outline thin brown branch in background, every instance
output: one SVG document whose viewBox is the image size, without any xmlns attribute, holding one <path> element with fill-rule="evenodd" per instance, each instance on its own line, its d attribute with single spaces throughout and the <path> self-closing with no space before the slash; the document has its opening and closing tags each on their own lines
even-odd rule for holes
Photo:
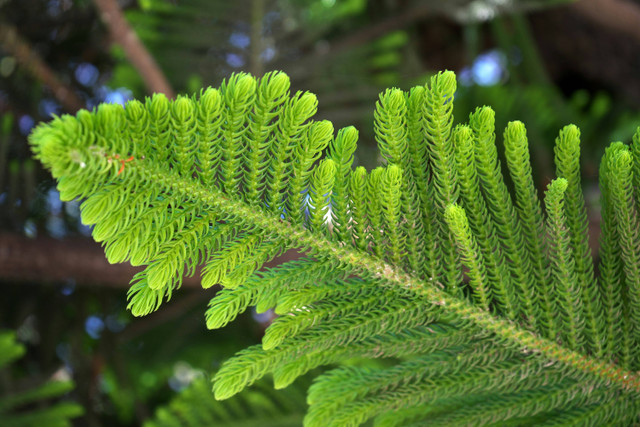
<svg viewBox="0 0 640 427">
<path fill-rule="evenodd" d="M 64 283 L 72 278 L 80 286 L 98 286 L 118 288 L 128 288 L 131 280 L 135 274 L 143 269 L 143 267 L 133 267 L 128 263 L 110 264 L 104 256 L 104 251 L 99 244 L 88 238 L 80 237 L 70 237 L 60 240 L 49 237 L 28 238 L 17 233 L 0 233 L 0 281 L 30 282 L 37 283 Z M 290 250 L 264 265 L 270 267 L 301 257 L 300 253 Z M 200 268 L 197 268 L 193 276 L 184 276 L 182 283 L 184 288 L 200 288 Z"/>
<path fill-rule="evenodd" d="M 339 40 L 331 42 L 330 53 L 341 53 L 355 47 L 361 46 L 378 38 L 397 30 L 403 29 L 412 24 L 433 15 L 438 12 L 428 5 L 419 5 L 414 7 L 371 24 L 359 29 Z"/>
<path fill-rule="evenodd" d="M 293 79 L 304 79 L 309 73 L 308 69 L 314 69 L 322 62 L 326 62 L 330 59 L 343 54 L 347 53 L 352 49 L 362 46 L 394 31 L 405 28 L 427 18 L 438 15 L 442 13 L 439 9 L 434 8 L 429 5 L 417 5 L 409 9 L 387 17 L 377 22 L 355 29 L 348 34 L 341 36 L 334 40 L 330 40 L 328 49 L 324 50 L 315 50 L 310 54 L 295 63 L 296 69 L 290 69 L 285 63 L 278 66 L 282 68 L 287 67 L 289 76 Z M 280 59 L 281 62 L 287 62 L 287 59 Z"/>
<path fill-rule="evenodd" d="M 142 43 L 133 29 L 126 20 L 123 13 L 116 0 L 93 0 L 100 14 L 101 19 L 107 27 L 110 33 L 112 40 L 123 48 L 128 59 L 141 75 L 148 89 L 152 93 L 163 93 L 171 98 L 175 97 L 174 91 L 164 74 L 153 57 Z"/>
<path fill-rule="evenodd" d="M 206 300 L 210 300 L 214 295 L 214 293 L 197 290 L 191 292 L 187 295 L 177 301 L 172 301 L 168 303 L 165 309 L 148 315 L 129 324 L 124 331 L 117 336 L 118 343 L 122 343 L 134 340 L 144 333 L 154 329 L 165 323 L 175 320 L 195 307 L 202 304 Z"/>
<path fill-rule="evenodd" d="M 15 57 L 18 64 L 22 66 L 38 80 L 50 88 L 54 96 L 61 104 L 67 112 L 74 113 L 85 106 L 82 100 L 66 85 L 57 78 L 55 74 L 49 67 L 40 57 L 36 51 L 31 48 L 30 44 L 19 35 L 16 28 L 12 25 L 5 22 L 0 22 L 0 48 Z"/>
<path fill-rule="evenodd" d="M 633 39 L 640 42 L 640 8 L 635 2 L 624 0 L 582 0 L 573 4 L 571 7 L 593 22 L 615 31 L 620 32 Z"/>
<path fill-rule="evenodd" d="M 264 14 L 264 0 L 252 0 L 251 25 L 251 30 L 250 71 L 255 76 L 262 76 L 263 72 L 263 65 L 262 56 L 263 46 L 262 33 Z"/>
<path fill-rule="evenodd" d="M 31 239 L 21 235 L 12 233 L 0 233 L 0 281 L 30 282 L 37 283 L 64 283 L 71 279 L 80 286 L 100 286 L 127 289 L 133 276 L 143 268 L 133 267 L 129 263 L 109 264 L 100 245 L 87 238 L 77 237 L 71 237 L 60 240 L 48 237 L 39 237 Z M 183 287 L 200 287 L 200 279 L 198 273 L 193 277 L 185 277 L 183 281 Z"/>
</svg>

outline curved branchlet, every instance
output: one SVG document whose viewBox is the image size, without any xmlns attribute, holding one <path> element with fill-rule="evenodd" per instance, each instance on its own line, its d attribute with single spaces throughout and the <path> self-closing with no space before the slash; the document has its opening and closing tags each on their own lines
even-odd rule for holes
<svg viewBox="0 0 640 427">
<path fill-rule="evenodd" d="M 437 222 L 433 213 L 434 208 L 433 203 L 434 188 L 430 171 L 431 167 L 429 163 L 429 151 L 425 134 L 422 107 L 425 100 L 425 88 L 420 85 L 411 89 L 407 96 L 407 122 L 408 130 L 407 135 L 409 156 L 411 164 L 410 169 L 412 176 L 411 182 L 415 183 L 416 191 L 419 198 L 422 227 L 422 234 L 417 226 L 415 231 L 418 236 L 418 241 L 424 249 L 422 256 L 422 270 L 423 277 L 434 278 L 438 276 L 437 257 L 437 242 L 435 234 L 437 229 Z"/>
<path fill-rule="evenodd" d="M 622 264 L 625 275 L 624 280 L 625 284 L 624 291 L 628 305 L 624 312 L 629 318 L 631 336 L 635 339 L 631 346 L 631 368 L 637 370 L 640 366 L 639 345 L 640 339 L 640 223 L 634 199 L 633 182 L 633 160 L 631 152 L 625 147 L 621 147 L 611 152 L 607 159 L 608 181 L 608 186 L 617 225 L 617 230 L 620 242 Z"/>
<path fill-rule="evenodd" d="M 581 315 L 583 308 L 583 302 L 581 298 L 578 275 L 575 269 L 573 251 L 570 245 L 570 237 L 566 224 L 564 206 L 564 196 L 568 187 L 568 181 L 563 178 L 557 178 L 549 184 L 545 197 L 545 202 L 547 214 L 547 228 L 548 232 L 553 283 L 556 294 L 556 301 L 561 321 L 560 335 L 570 349 L 583 350 L 585 345 L 584 326 L 584 319 Z"/>
<path fill-rule="evenodd" d="M 512 320 L 518 319 L 518 300 L 500 243 L 499 238 L 490 220 L 486 203 L 480 189 L 475 158 L 473 133 L 470 127 L 465 125 L 458 125 L 453 133 L 461 199 L 468 218 L 469 224 L 480 250 L 486 266 L 487 284 L 491 289 L 492 303 L 498 307 L 501 314 Z"/>
<path fill-rule="evenodd" d="M 387 255 L 391 263 L 398 266 L 402 266 L 402 260 L 406 256 L 405 247 L 405 242 L 406 236 L 403 235 L 400 225 L 401 223 L 401 200 L 403 176 L 402 171 L 397 165 L 391 165 L 386 169 L 381 181 L 381 194 L 383 221 L 383 228 L 387 238 Z"/>
<path fill-rule="evenodd" d="M 367 195 L 367 170 L 363 167 L 358 167 L 350 177 L 349 184 L 349 193 L 351 221 L 351 239 L 354 245 L 362 251 L 366 251 L 368 246 L 367 233 L 367 220 L 368 216 Z"/>
<path fill-rule="evenodd" d="M 369 203 L 367 216 L 369 228 L 370 245 L 373 251 L 376 256 L 382 258 L 384 254 L 383 234 L 382 211 L 382 204 L 379 196 L 382 190 L 382 181 L 385 171 L 381 166 L 371 171 L 367 181 L 367 196 Z"/>
<path fill-rule="evenodd" d="M 307 92 L 297 92 L 293 97 L 286 99 L 283 108 L 282 115 L 278 121 L 269 149 L 270 162 L 267 168 L 267 183 L 265 191 L 266 204 L 272 212 L 281 212 L 284 202 L 284 191 L 291 172 L 291 158 L 294 147 L 301 143 L 310 124 L 306 121 L 314 115 L 317 109 L 317 99 L 315 95 Z"/>
<path fill-rule="evenodd" d="M 614 206 L 614 201 L 611 193 L 609 164 L 611 158 L 615 157 L 620 150 L 625 150 L 623 142 L 616 142 L 607 148 L 600 164 L 599 176 L 601 195 L 601 212 L 602 218 L 599 255 L 600 284 L 602 291 L 602 302 L 605 325 L 605 343 L 604 354 L 609 359 L 617 359 L 620 365 L 629 368 L 631 361 L 632 338 L 630 331 L 629 306 L 625 290 L 625 276 L 621 254 L 620 238 Z"/>
<path fill-rule="evenodd" d="M 415 127 L 416 123 L 409 123 L 407 100 L 404 92 L 398 89 L 390 89 L 380 96 L 380 99 L 376 105 L 374 127 L 379 148 L 382 155 L 388 163 L 397 165 L 403 170 L 403 176 L 400 195 L 402 195 L 401 214 L 403 219 L 402 238 L 406 244 L 406 256 L 403 260 L 406 268 L 410 271 L 419 272 L 423 269 L 421 255 L 424 251 L 424 243 L 422 239 L 424 235 L 423 224 L 420 211 L 420 201 L 416 188 L 415 180 L 409 147 L 409 125 Z"/>
<path fill-rule="evenodd" d="M 283 106 L 289 97 L 290 80 L 284 72 L 270 72 L 263 76 L 257 88 L 254 108 L 250 111 L 251 117 L 247 131 L 244 135 L 247 149 L 243 154 L 246 164 L 243 181 L 247 199 L 252 204 L 259 204 L 261 196 L 264 177 L 270 160 L 267 154 L 271 147 L 270 140 L 275 136 L 276 126 L 274 119 L 279 118 L 283 112 Z M 309 150 L 311 158 L 316 144 L 310 144 Z M 215 146 L 213 143 L 208 146 Z"/>
<path fill-rule="evenodd" d="M 225 192 L 232 193 L 239 190 L 239 185 L 241 177 L 241 166 L 242 153 L 246 151 L 244 135 L 247 129 L 245 122 L 245 117 L 254 102 L 256 83 L 254 76 L 239 72 L 223 82 L 221 86 L 225 107 L 225 118 L 222 124 L 223 129 L 221 174 L 221 178 Z"/>
<path fill-rule="evenodd" d="M 196 103 L 189 97 L 179 95 L 171 105 L 171 119 L 172 139 L 174 142 L 172 165 L 183 176 L 188 177 L 193 173 L 193 168 L 196 164 L 196 153 L 197 143 L 195 134 L 197 130 L 196 123 Z"/>
<path fill-rule="evenodd" d="M 445 211 L 445 219 L 451 231 L 460 250 L 462 258 L 469 269 L 468 273 L 474 297 L 482 308 L 489 311 L 489 304 L 491 297 L 487 282 L 486 270 L 482 252 L 479 249 L 475 239 L 471 233 L 468 220 L 464 209 L 457 205 L 449 205 Z"/>
<path fill-rule="evenodd" d="M 331 218 L 331 194 L 337 170 L 335 162 L 331 159 L 324 159 L 318 166 L 312 176 L 310 194 L 310 220 L 311 230 L 318 231 L 324 230 L 328 233 L 329 229 L 324 227 L 325 223 L 330 222 Z"/>
<path fill-rule="evenodd" d="M 170 144 L 170 119 L 169 110 L 170 102 L 164 94 L 154 94 L 152 98 L 147 98 L 145 104 L 146 108 L 149 113 L 149 118 L 150 122 L 148 138 L 143 139 L 143 141 L 149 140 L 152 150 L 154 159 L 160 162 L 164 162 L 168 160 L 169 154 L 171 149 Z M 140 149 L 139 152 L 133 152 L 133 156 L 140 156 L 145 150 Z M 88 128 L 91 122 L 90 120 L 86 120 L 84 124 Z M 137 122 L 137 117 L 132 115 L 131 119 Z M 87 116 L 82 111 L 79 115 Z M 128 103 L 127 110 L 132 108 Z M 145 153 L 144 156 L 151 155 L 151 153 Z M 134 148 L 139 145 L 134 144 Z M 219 147 L 216 151 L 220 150 Z"/>
<path fill-rule="evenodd" d="M 221 156 L 220 146 L 221 147 L 223 111 L 222 98 L 219 90 L 212 88 L 208 88 L 202 91 L 201 90 L 199 102 L 196 101 L 197 115 L 197 160 L 198 174 L 202 182 L 205 186 L 214 185 Z M 251 200 L 251 196 L 249 196 L 252 192 L 248 190 L 248 199 Z M 127 113 L 130 108 L 126 107 Z"/>
<path fill-rule="evenodd" d="M 390 90 L 381 96 L 376 115 L 376 136 L 387 164 L 370 171 L 351 167 L 357 132 L 349 127 L 334 137 L 331 122 L 309 120 L 317 108 L 315 95 L 300 92 L 290 97 L 288 77 L 275 71 L 258 80 L 244 73 L 231 76 L 220 88 L 203 90 L 198 96 L 171 101 L 160 95 L 124 106 L 105 105 L 39 126 L 29 138 L 36 156 L 51 170 L 63 200 L 82 199 L 82 217 L 112 262 L 128 261 L 146 268 L 135 277 L 129 292 L 129 309 L 137 316 L 154 311 L 180 287 L 182 276 L 192 274 L 203 263 L 203 287 L 222 285 L 205 314 L 209 328 L 222 327 L 252 305 L 260 312 L 273 308 L 280 316 L 267 331 L 263 344 L 247 349 L 225 363 L 214 379 L 215 396 L 223 400 L 267 374 L 273 374 L 276 387 L 284 387 L 314 368 L 356 357 L 403 358 L 403 362 L 386 361 L 382 373 L 348 369 L 320 380 L 310 399 L 309 423 L 353 425 L 375 416 L 379 425 L 402 425 L 429 420 L 496 420 L 514 423 L 550 419 L 558 421 L 630 420 L 637 416 L 640 376 L 630 369 L 638 369 L 639 258 L 638 214 L 634 191 L 637 139 L 631 149 L 616 143 L 608 150 L 603 163 L 603 242 L 601 287 L 594 287 L 605 314 L 595 324 L 603 338 L 600 359 L 593 329 L 582 307 L 584 297 L 575 267 L 570 226 L 581 218 L 563 207 L 564 194 L 569 192 L 569 176 L 554 181 L 547 194 L 547 227 L 542 232 L 540 205 L 532 185 L 524 126 L 511 123 L 504 134 L 508 165 L 514 184 L 516 205 L 511 204 L 494 146 L 493 112 L 485 107 L 472 116 L 471 125 L 453 128 L 452 107 L 456 79 L 450 71 L 436 75 L 429 85 L 408 91 Z M 304 258 L 262 271 L 265 262 L 289 247 L 305 252 Z M 472 289 L 464 288 L 458 255 L 466 262 Z M 331 378 L 339 378 L 355 392 L 345 397 Z"/>
<path fill-rule="evenodd" d="M 353 156 L 355 151 L 358 138 L 358 131 L 353 127 L 347 127 L 339 131 L 336 137 L 330 145 L 329 152 L 329 156 L 336 164 L 336 173 L 332 191 L 334 195 L 332 202 L 332 207 L 331 211 L 334 234 L 337 240 L 343 242 L 348 242 L 350 238 L 348 229 L 349 221 L 349 214 L 348 210 L 349 200 L 348 196 L 349 178 L 352 171 L 351 168 L 354 160 Z"/>
<path fill-rule="evenodd" d="M 442 72 L 432 77 L 429 85 L 425 87 L 425 98 L 422 110 L 425 135 L 428 145 L 428 150 L 433 178 L 435 207 L 434 211 L 438 226 L 437 239 L 440 249 L 437 257 L 439 261 L 440 280 L 450 289 L 453 294 L 462 295 L 458 287 L 461 280 L 460 267 L 453 239 L 443 218 L 446 206 L 457 202 L 459 194 L 453 144 L 451 137 L 453 125 L 453 98 L 457 86 L 455 76 L 452 72 Z"/>
<path fill-rule="evenodd" d="M 635 192 L 634 196 L 637 203 L 637 208 L 640 212 L 640 128 L 639 126 L 633 136 L 631 147 L 633 158 L 633 187 L 635 188 Z"/>
<path fill-rule="evenodd" d="M 563 128 L 556 140 L 555 151 L 555 160 L 557 172 L 557 176 L 565 178 L 568 185 L 565 195 L 565 211 L 571 239 L 571 245 L 575 258 L 575 268 L 582 296 L 585 322 L 585 326 L 588 330 L 587 339 L 587 348 L 598 356 L 602 357 L 603 324 L 600 302 L 593 270 L 593 262 L 588 242 L 589 227 L 584 199 L 582 192 L 580 174 L 580 133 L 577 127 L 572 124 Z"/>
<path fill-rule="evenodd" d="M 535 294 L 538 311 L 537 316 L 537 329 L 553 340 L 557 334 L 557 329 L 553 311 L 552 290 L 550 286 L 549 269 L 544 240 L 540 238 L 544 232 L 542 209 L 533 180 L 529 153 L 529 149 L 525 126 L 521 121 L 509 122 L 504 132 L 504 142 L 506 158 L 509 172 L 515 187 L 516 209 L 522 228 L 526 249 L 530 257 L 535 278 Z"/>
<path fill-rule="evenodd" d="M 314 123 L 309 127 L 307 137 L 302 140 L 301 144 L 296 145 L 293 156 L 294 158 L 292 175 L 289 187 L 289 192 L 286 203 L 287 216 L 292 223 L 302 224 L 306 205 L 305 200 L 311 175 L 311 170 L 313 165 L 321 155 L 323 150 L 329 143 L 333 135 L 333 126 L 331 122 L 324 121 Z"/>
<path fill-rule="evenodd" d="M 506 256 L 510 261 L 508 265 L 512 278 L 512 282 L 517 288 L 516 293 L 519 298 L 518 312 L 525 317 L 527 323 L 534 326 L 537 322 L 537 312 L 534 295 L 535 284 L 530 257 L 526 250 L 520 223 L 516 215 L 513 204 L 502 175 L 495 142 L 495 113 L 490 107 L 481 107 L 470 115 L 469 122 L 474 134 L 475 144 L 475 161 L 482 189 L 486 196 L 489 214 Z"/>
</svg>

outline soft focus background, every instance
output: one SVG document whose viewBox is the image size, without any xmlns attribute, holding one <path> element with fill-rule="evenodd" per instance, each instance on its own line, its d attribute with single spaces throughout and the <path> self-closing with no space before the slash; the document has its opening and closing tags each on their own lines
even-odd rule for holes
<svg viewBox="0 0 640 427">
<path fill-rule="evenodd" d="M 104 102 L 124 104 L 127 100 L 162 91 L 169 96 L 196 92 L 209 85 L 217 86 L 231 72 L 242 70 L 258 75 L 273 69 L 285 70 L 291 78 L 294 90 L 309 90 L 319 96 L 318 118 L 332 120 L 337 128 L 353 124 L 361 131 L 356 164 L 371 167 L 378 161 L 373 134 L 373 109 L 378 93 L 391 85 L 405 89 L 425 82 L 434 71 L 454 69 L 459 79 L 455 115 L 462 122 L 477 105 L 491 105 L 497 110 L 498 140 L 507 121 L 519 119 L 527 124 L 538 185 L 542 188 L 554 175 L 552 147 L 559 128 L 571 122 L 582 128 L 584 184 L 592 226 L 592 247 L 597 254 L 598 198 L 596 169 L 605 145 L 614 140 L 628 141 L 640 122 L 640 1 L 625 0 L 317 0 L 0 0 L 0 329 L 12 330 L 26 351 L 24 357 L 0 371 L 0 398 L 31 389 L 51 379 L 72 379 L 76 387 L 58 396 L 16 406 L 21 415 L 57 406 L 62 401 L 79 403 L 83 413 L 72 421 L 77 426 L 141 426 L 184 388 L 208 400 L 206 377 L 234 352 L 258 341 L 270 318 L 269 313 L 244 317 L 222 331 L 206 331 L 203 313 L 215 290 L 202 291 L 196 278 L 188 279 L 172 301 L 159 312 L 138 320 L 125 311 L 127 283 L 137 270 L 127 265 L 109 265 L 79 219 L 78 202 L 62 203 L 48 173 L 31 159 L 26 137 L 37 123 Z M 277 405 L 295 426 L 304 410 L 304 386 L 299 386 Z M 245 399 L 229 410 L 237 418 L 252 415 L 252 399 Z M 261 393 L 276 403 L 279 399 L 268 387 Z M 258 413 L 255 425 L 267 425 Z M 283 417 L 270 425 L 285 425 Z"/>
</svg>

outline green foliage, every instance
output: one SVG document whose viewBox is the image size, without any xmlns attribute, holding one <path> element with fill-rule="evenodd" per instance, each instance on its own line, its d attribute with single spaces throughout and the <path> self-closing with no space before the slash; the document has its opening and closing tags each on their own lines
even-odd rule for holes
<svg viewBox="0 0 640 427">
<path fill-rule="evenodd" d="M 478 108 L 467 123 L 454 127 L 452 111 L 456 82 L 453 72 L 438 73 L 429 83 L 405 93 L 395 88 L 382 93 L 375 112 L 376 136 L 385 164 L 371 171 L 351 166 L 358 132 L 351 128 L 339 130 L 333 139 L 331 124 L 309 120 L 316 108 L 315 96 L 304 92 L 290 96 L 288 78 L 277 71 L 257 80 L 242 72 L 197 97 L 169 101 L 161 96 L 120 106 L 105 105 L 37 127 L 30 139 L 34 152 L 56 177 L 62 199 L 83 198 L 83 222 L 94 225 L 93 236 L 104 243 L 109 260 L 144 265 L 129 293 L 129 307 L 136 316 L 155 311 L 180 285 L 181 276 L 203 263 L 203 287 L 220 283 L 225 288 L 213 298 L 206 315 L 209 328 L 222 327 L 252 305 L 262 312 L 273 307 L 281 316 L 267 329 L 262 344 L 247 348 L 225 363 L 212 381 L 216 398 L 227 399 L 270 373 L 279 389 L 313 368 L 358 357 L 391 359 L 377 369 L 344 368 L 319 376 L 310 391 L 305 425 L 356 425 L 374 417 L 377 425 L 409 425 L 428 418 L 444 425 L 495 420 L 521 425 L 548 423 L 598 425 L 604 420 L 620 426 L 635 423 L 639 412 L 640 378 L 636 372 L 640 359 L 640 244 L 636 176 L 640 135 L 631 147 L 616 142 L 607 150 L 601 169 L 603 200 L 603 250 L 600 281 L 595 283 L 579 177 L 579 134 L 576 127 L 565 127 L 556 143 L 557 178 L 550 184 L 544 200 L 545 215 L 533 183 L 525 127 L 519 122 L 510 123 L 504 133 L 508 174 L 503 174 L 495 142 L 495 113 L 488 107 Z M 260 271 L 264 263 L 288 247 L 305 253 L 303 258 Z M 511 177 L 515 194 L 508 192 L 507 175 Z"/>
<path fill-rule="evenodd" d="M 61 402 L 45 405 L 45 402 L 59 397 L 73 389 L 73 383 L 69 381 L 57 381 L 53 380 L 34 388 L 18 391 L 4 391 L 0 396 L 0 425 L 10 427 L 42 425 L 53 426 L 70 426 L 72 419 L 82 414 L 82 409 L 78 404 L 67 402 Z M 25 351 L 25 347 L 16 342 L 14 333 L 0 330 L 0 368 L 6 368 L 8 364 L 22 357 Z"/>
<path fill-rule="evenodd" d="M 306 389 L 305 384 L 296 384 L 284 391 L 274 391 L 270 385 L 263 381 L 235 396 L 225 401 L 221 402 L 211 398 L 210 383 L 207 378 L 197 378 L 193 383 L 183 390 L 168 404 L 157 409 L 154 418 L 145 422 L 143 427 L 183 427 L 196 426 L 255 427 L 264 426 L 283 427 L 300 425 L 307 408 L 304 396 Z"/>
</svg>

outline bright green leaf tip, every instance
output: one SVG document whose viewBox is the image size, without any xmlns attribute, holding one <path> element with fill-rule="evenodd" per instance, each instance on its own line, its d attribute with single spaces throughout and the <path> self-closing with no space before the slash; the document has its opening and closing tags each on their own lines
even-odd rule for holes
<svg viewBox="0 0 640 427">
<path fill-rule="evenodd" d="M 456 223 L 466 218 L 465 212 L 463 208 L 457 204 L 451 204 L 446 207 L 445 212 L 445 216 L 447 220 L 453 222 L 451 223 Z"/>
<path fill-rule="evenodd" d="M 445 94 L 451 96 L 455 93 L 457 86 L 456 74 L 452 71 L 447 70 L 447 71 L 440 72 L 431 78 L 431 87 Z"/>
<path fill-rule="evenodd" d="M 476 108 L 475 112 L 471 113 L 469 122 L 472 127 L 493 127 L 495 120 L 495 111 L 491 107 L 487 106 L 484 106 Z"/>
<path fill-rule="evenodd" d="M 526 146 L 526 129 L 524 124 L 520 121 L 512 121 L 508 123 L 504 133 L 505 135 L 505 144 L 507 141 L 515 143 L 518 145 Z"/>
<path fill-rule="evenodd" d="M 554 202 L 558 200 L 562 199 L 563 196 L 568 187 L 568 181 L 564 178 L 557 178 L 552 180 L 548 187 L 547 201 L 551 197 Z"/>
</svg>

